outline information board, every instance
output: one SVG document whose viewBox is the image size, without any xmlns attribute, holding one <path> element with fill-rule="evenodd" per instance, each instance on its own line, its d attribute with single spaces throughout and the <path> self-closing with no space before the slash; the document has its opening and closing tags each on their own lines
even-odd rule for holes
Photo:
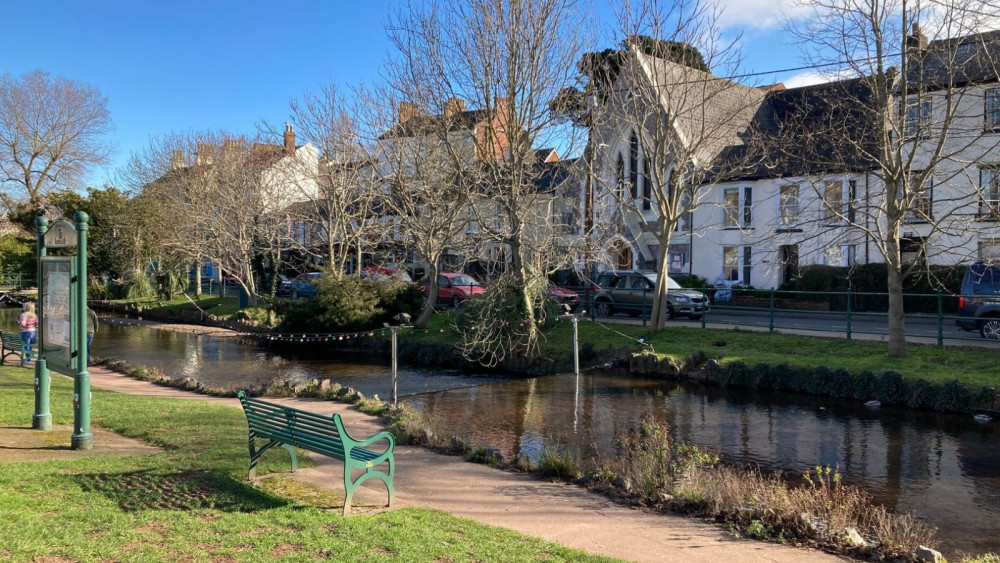
<svg viewBox="0 0 1000 563">
<path fill-rule="evenodd" d="M 44 293 L 43 298 L 44 308 L 42 312 L 42 334 L 41 349 L 47 360 L 65 364 L 65 368 L 70 368 L 72 339 L 71 320 L 74 299 L 71 290 L 71 281 L 73 270 L 73 257 L 43 257 L 41 261 Z"/>
</svg>

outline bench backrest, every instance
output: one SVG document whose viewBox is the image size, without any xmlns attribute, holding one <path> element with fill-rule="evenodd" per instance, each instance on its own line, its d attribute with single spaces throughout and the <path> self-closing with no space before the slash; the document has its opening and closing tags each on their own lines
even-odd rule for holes
<svg viewBox="0 0 1000 563">
<path fill-rule="evenodd" d="M 4 348 L 11 349 L 20 349 L 23 345 L 20 333 L 13 333 L 4 331 L 0 331 L 0 339 Z"/>
<path fill-rule="evenodd" d="M 343 460 L 345 455 L 342 437 L 343 425 L 338 414 L 328 417 L 310 412 L 283 406 L 263 400 L 248 397 L 240 390 L 239 397 L 244 409 L 251 430 L 261 436 L 271 438 L 300 448 Z"/>
</svg>

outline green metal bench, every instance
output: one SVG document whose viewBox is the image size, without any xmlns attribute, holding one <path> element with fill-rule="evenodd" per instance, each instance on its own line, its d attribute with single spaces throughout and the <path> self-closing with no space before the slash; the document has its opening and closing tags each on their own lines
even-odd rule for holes
<svg viewBox="0 0 1000 563">
<path fill-rule="evenodd" d="M 16 355 L 23 365 L 25 357 L 24 345 L 19 333 L 0 331 L 0 365 L 3 365 L 9 355 Z"/>
<path fill-rule="evenodd" d="M 274 446 L 279 446 L 289 452 L 293 472 L 298 469 L 295 447 L 344 461 L 344 481 L 346 494 L 343 512 L 345 516 L 350 514 L 351 502 L 356 489 L 369 478 L 376 478 L 385 483 L 388 493 L 388 506 L 391 507 L 394 496 L 393 480 L 395 465 L 393 456 L 394 440 L 392 434 L 382 431 L 364 440 L 356 440 L 347 433 L 339 413 L 329 417 L 246 396 L 241 390 L 238 395 L 248 421 L 250 462 L 249 477 L 254 479 L 256 465 L 262 454 Z M 387 441 L 387 446 L 382 453 L 365 448 L 381 440 Z M 259 448 L 255 442 L 258 438 L 270 440 Z M 357 479 L 353 479 L 352 469 L 363 472 Z M 384 463 L 388 465 L 387 471 L 378 471 L 377 467 Z"/>
</svg>

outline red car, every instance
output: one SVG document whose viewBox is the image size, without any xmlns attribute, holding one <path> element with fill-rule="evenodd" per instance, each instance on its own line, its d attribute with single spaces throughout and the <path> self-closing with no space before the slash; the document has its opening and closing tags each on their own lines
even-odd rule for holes
<svg viewBox="0 0 1000 563">
<path fill-rule="evenodd" d="M 549 296 L 560 304 L 565 306 L 569 312 L 576 310 L 580 303 L 579 295 L 574 291 L 554 285 L 550 289 Z"/>
<path fill-rule="evenodd" d="M 466 274 L 458 273 L 443 273 L 439 275 L 438 282 L 439 286 L 438 293 L 438 303 L 456 307 L 469 298 L 485 293 L 485 289 L 474 279 Z M 429 293 L 429 285 L 424 285 L 424 291 Z"/>
</svg>

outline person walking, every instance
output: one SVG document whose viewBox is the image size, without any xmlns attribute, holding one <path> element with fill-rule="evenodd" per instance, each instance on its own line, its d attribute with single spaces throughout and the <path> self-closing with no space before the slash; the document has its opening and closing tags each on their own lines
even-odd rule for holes
<svg viewBox="0 0 1000 563">
<path fill-rule="evenodd" d="M 87 309 L 87 343 L 88 359 L 90 356 L 91 347 L 94 336 L 98 329 L 99 325 L 97 314 L 89 307 Z"/>
<path fill-rule="evenodd" d="M 36 342 L 37 338 L 38 317 L 35 312 L 35 303 L 28 302 L 23 305 L 23 312 L 18 316 L 18 321 L 21 332 L 21 337 L 23 348 L 22 367 L 32 360 L 31 359 L 33 350 L 32 345 Z"/>
</svg>

